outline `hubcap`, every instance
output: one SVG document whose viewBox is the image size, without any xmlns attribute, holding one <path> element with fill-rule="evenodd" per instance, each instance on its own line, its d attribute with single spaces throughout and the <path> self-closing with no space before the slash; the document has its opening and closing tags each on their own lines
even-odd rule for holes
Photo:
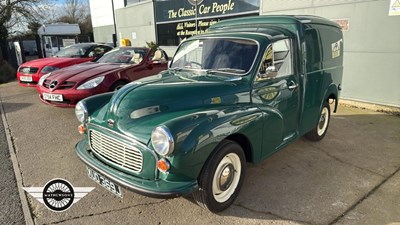
<svg viewBox="0 0 400 225">
<path fill-rule="evenodd" d="M 327 107 L 324 107 L 321 113 L 321 115 L 317 128 L 317 132 L 319 136 L 323 135 L 326 129 L 327 129 L 329 117 L 329 112 Z"/>
<path fill-rule="evenodd" d="M 229 188 L 232 183 L 234 176 L 234 174 L 235 172 L 232 164 L 229 164 L 225 166 L 225 167 L 222 171 L 222 172 L 220 176 L 219 183 L 219 187 L 221 191 L 225 191 Z"/>
<path fill-rule="evenodd" d="M 213 178 L 212 189 L 214 198 L 217 202 L 222 203 L 228 200 L 232 196 L 235 191 L 240 179 L 241 171 L 241 163 L 240 159 L 238 155 L 234 153 L 229 153 L 222 159 L 218 165 Z"/>
</svg>

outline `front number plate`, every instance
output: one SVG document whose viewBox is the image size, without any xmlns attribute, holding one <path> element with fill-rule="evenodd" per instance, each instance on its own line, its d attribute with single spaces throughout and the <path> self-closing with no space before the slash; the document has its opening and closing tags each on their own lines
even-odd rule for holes
<svg viewBox="0 0 400 225">
<path fill-rule="evenodd" d="M 20 81 L 27 82 L 32 82 L 33 80 L 31 76 L 20 76 Z"/>
<path fill-rule="evenodd" d="M 121 198 L 122 198 L 122 191 L 120 187 L 116 184 L 106 178 L 102 175 L 98 173 L 92 169 L 88 167 L 87 166 L 88 176 L 90 178 L 112 193 L 116 195 Z"/>
<path fill-rule="evenodd" d="M 43 99 L 50 101 L 54 101 L 61 102 L 63 101 L 63 96 L 60 94 L 55 94 L 43 93 Z"/>
</svg>

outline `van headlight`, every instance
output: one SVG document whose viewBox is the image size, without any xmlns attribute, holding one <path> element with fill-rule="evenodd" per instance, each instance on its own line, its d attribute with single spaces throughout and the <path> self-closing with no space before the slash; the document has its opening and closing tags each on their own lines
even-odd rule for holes
<svg viewBox="0 0 400 225">
<path fill-rule="evenodd" d="M 50 73 L 46 73 L 48 74 L 43 74 L 45 75 L 41 76 L 38 82 L 38 85 L 43 86 L 43 84 L 46 78 L 52 74 Z"/>
<path fill-rule="evenodd" d="M 79 122 L 83 123 L 87 122 L 88 116 L 88 112 L 85 104 L 81 101 L 79 101 L 77 105 L 75 107 L 75 114 Z"/>
<path fill-rule="evenodd" d="M 174 150 L 174 141 L 172 136 L 168 128 L 164 126 L 157 126 L 153 131 L 151 135 L 151 142 L 154 149 L 159 155 L 165 156 L 171 154 Z"/>
</svg>

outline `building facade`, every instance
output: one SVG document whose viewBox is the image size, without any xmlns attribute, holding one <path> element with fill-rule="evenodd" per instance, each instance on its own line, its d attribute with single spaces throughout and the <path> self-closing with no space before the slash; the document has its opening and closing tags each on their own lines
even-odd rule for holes
<svg viewBox="0 0 400 225">
<path fill-rule="evenodd" d="M 153 41 L 157 43 L 172 56 L 177 46 L 182 40 L 198 33 L 202 33 L 212 24 L 225 19 L 254 15 L 273 15 L 277 14 L 300 15 L 312 15 L 321 16 L 335 21 L 342 26 L 344 38 L 344 70 L 342 98 L 352 100 L 390 106 L 400 107 L 400 40 L 400 0 L 292 0 L 112 0 L 90 0 L 94 37 L 96 42 L 113 42 L 112 35 L 116 32 L 118 40 L 125 38 L 129 39 L 134 46 L 146 46 L 146 42 Z"/>
</svg>

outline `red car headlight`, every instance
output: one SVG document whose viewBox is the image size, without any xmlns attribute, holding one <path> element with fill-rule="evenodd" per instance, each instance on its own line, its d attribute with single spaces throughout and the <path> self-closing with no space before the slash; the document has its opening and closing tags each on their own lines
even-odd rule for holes
<svg viewBox="0 0 400 225">
<path fill-rule="evenodd" d="M 106 77 L 102 76 L 99 76 L 101 77 L 97 77 L 85 82 L 86 83 L 81 84 L 77 89 L 77 90 L 81 90 L 94 88 L 98 86 L 104 79 Z"/>
<path fill-rule="evenodd" d="M 49 73 L 54 71 L 60 69 L 59 67 L 50 66 L 47 66 L 43 67 L 43 69 L 39 72 L 43 74 L 45 73 Z"/>
</svg>

